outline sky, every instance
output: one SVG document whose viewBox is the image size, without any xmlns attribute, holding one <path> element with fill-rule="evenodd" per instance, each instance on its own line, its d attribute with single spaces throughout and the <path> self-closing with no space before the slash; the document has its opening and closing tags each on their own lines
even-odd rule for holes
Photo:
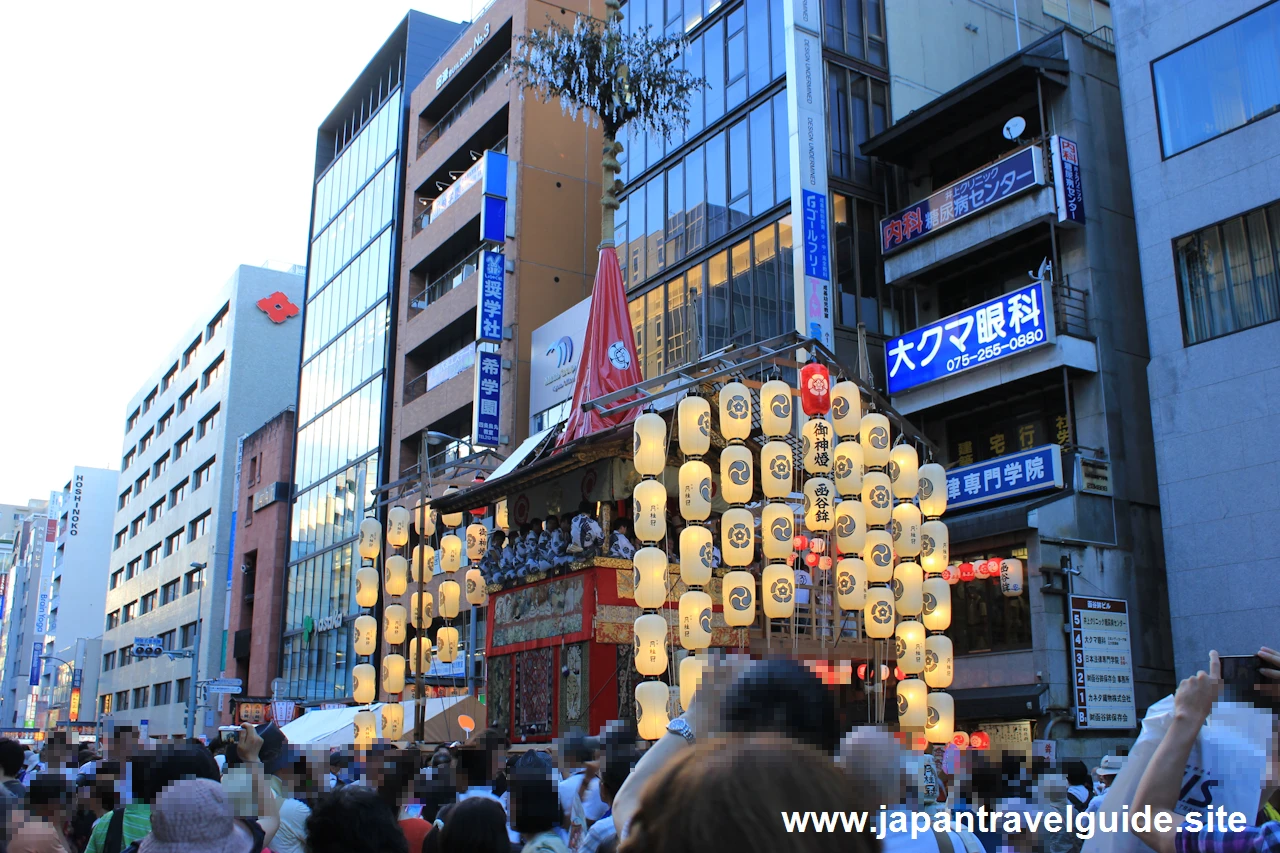
<svg viewBox="0 0 1280 853">
<path fill-rule="evenodd" d="M 142 2 L 100 3 L 0 3 L 0 98 L 5 114 L 0 154 L 0 502 L 22 504 L 61 488 L 77 465 L 119 468 L 127 403 L 175 344 L 177 335 L 211 308 L 211 297 L 240 264 L 305 263 L 316 127 L 410 8 L 403 0 L 225 2 L 216 4 Z M 450 20 L 472 20 L 484 0 L 413 0 L 413 8 Z"/>
</svg>

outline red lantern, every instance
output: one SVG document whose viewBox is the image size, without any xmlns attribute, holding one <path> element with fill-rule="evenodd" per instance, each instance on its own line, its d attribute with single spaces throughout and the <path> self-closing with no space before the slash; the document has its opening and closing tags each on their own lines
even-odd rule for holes
<svg viewBox="0 0 1280 853">
<path fill-rule="evenodd" d="M 800 397 L 803 411 L 809 416 L 819 416 L 827 414 L 830 409 L 830 391 L 831 383 L 828 369 L 822 364 L 811 362 L 800 370 Z"/>
<path fill-rule="evenodd" d="M 905 675 L 899 667 L 895 666 L 894 669 L 894 674 L 895 680 L 899 681 L 899 682 L 905 679 Z"/>
<path fill-rule="evenodd" d="M 863 663 L 858 665 L 857 671 L 857 675 L 860 680 L 865 680 L 867 669 L 867 663 Z"/>
<path fill-rule="evenodd" d="M 987 560 L 983 564 L 983 569 L 982 574 L 986 577 L 999 577 L 1000 571 L 1001 561 L 997 558 Z"/>
<path fill-rule="evenodd" d="M 819 561 L 819 556 L 814 553 L 810 552 L 805 554 L 805 564 L 811 568 L 816 567 Z"/>
<path fill-rule="evenodd" d="M 990 736 L 986 733 L 981 731 L 975 731 L 970 736 L 969 741 L 971 749 L 980 750 L 984 750 L 989 748 L 991 744 Z"/>
<path fill-rule="evenodd" d="M 793 553 L 788 555 L 786 561 L 788 566 L 793 568 L 797 557 L 797 553 Z"/>
<path fill-rule="evenodd" d="M 975 576 L 975 569 L 973 563 L 961 563 L 958 568 L 959 577 L 961 581 L 972 581 Z"/>
<path fill-rule="evenodd" d="M 797 551 L 804 551 L 808 546 L 808 538 L 802 535 L 798 535 L 793 538 L 793 548 Z"/>
<path fill-rule="evenodd" d="M 951 744 L 959 749 L 967 749 L 970 743 L 970 738 L 968 734 L 962 731 L 954 731 Z"/>
<path fill-rule="evenodd" d="M 475 517 L 479 518 L 484 516 L 487 514 L 488 508 L 483 506 L 471 510 L 470 513 Z M 473 480 L 473 484 L 478 484 L 483 483 L 485 479 L 483 476 L 477 475 Z"/>
</svg>

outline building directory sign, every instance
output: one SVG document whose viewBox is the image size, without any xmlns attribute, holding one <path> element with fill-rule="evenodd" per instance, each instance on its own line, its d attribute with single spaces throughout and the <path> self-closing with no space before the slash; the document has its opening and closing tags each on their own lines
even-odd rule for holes
<svg viewBox="0 0 1280 853">
<path fill-rule="evenodd" d="M 1060 445 L 1046 445 L 989 459 L 978 463 L 949 470 L 947 477 L 948 511 L 1064 486 Z"/>
<path fill-rule="evenodd" d="M 481 276 L 478 292 L 477 319 L 477 340 L 482 342 L 501 343 L 503 337 L 505 281 L 505 257 L 500 253 L 486 250 L 481 252 L 480 266 Z"/>
<path fill-rule="evenodd" d="M 474 408 L 474 419 L 472 436 L 473 444 L 480 446 L 495 447 L 500 444 L 501 433 L 500 406 L 502 358 L 498 353 L 481 351 L 476 353 Z"/>
<path fill-rule="evenodd" d="M 945 187 L 916 203 L 881 220 L 882 252 L 887 254 L 1002 201 L 1045 183 L 1043 153 L 1039 146 L 1033 145 L 1016 152 L 983 169 Z"/>
<path fill-rule="evenodd" d="M 1104 729 L 1131 729 L 1138 725 L 1134 694 L 1134 678 L 1127 605 L 1125 600 L 1072 595 L 1069 601 L 1072 650 L 1073 683 L 1075 694 L 1077 728 Z"/>
<path fill-rule="evenodd" d="M 889 341 L 885 348 L 889 394 L 893 396 L 931 382 L 1010 357 L 1054 341 L 1043 281 L 1037 281 L 1017 290 L 920 327 Z"/>
<path fill-rule="evenodd" d="M 1084 225 L 1085 221 L 1085 214 L 1083 202 L 1083 182 L 1079 159 L 1078 147 L 1074 141 L 1056 135 L 1051 138 L 1052 164 L 1059 223 Z"/>
</svg>

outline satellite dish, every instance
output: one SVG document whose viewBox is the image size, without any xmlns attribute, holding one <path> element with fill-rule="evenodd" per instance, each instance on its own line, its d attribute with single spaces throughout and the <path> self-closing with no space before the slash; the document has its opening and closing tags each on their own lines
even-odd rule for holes
<svg viewBox="0 0 1280 853">
<path fill-rule="evenodd" d="M 1003 135 L 1006 139 L 1013 140 L 1019 139 L 1026 127 L 1026 123 L 1024 119 L 1019 116 L 1015 116 L 1007 121 L 1003 128 Z"/>
</svg>

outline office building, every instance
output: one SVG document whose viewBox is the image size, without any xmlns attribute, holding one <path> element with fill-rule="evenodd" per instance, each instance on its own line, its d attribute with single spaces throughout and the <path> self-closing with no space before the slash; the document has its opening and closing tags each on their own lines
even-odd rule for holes
<svg viewBox="0 0 1280 853">
<path fill-rule="evenodd" d="M 1275 420 L 1280 404 L 1280 205 L 1280 3 L 1232 0 L 1209 4 L 1113 0 L 1116 44 L 1151 363 L 1148 372 L 1177 675 L 1186 676 L 1204 667 L 1210 648 L 1226 654 L 1253 654 L 1280 614 L 1280 603 L 1272 584 L 1272 534 L 1280 520 L 1280 506 L 1271 498 L 1280 475 L 1280 431 Z"/>
<path fill-rule="evenodd" d="M 94 699 L 97 694 L 98 677 L 102 658 L 102 637 L 91 638 L 79 638 L 65 645 L 61 642 L 45 662 L 45 671 L 49 680 L 45 729 L 68 728 L 72 724 L 85 726 L 97 723 Z"/>
<path fill-rule="evenodd" d="M 303 279 L 297 266 L 284 271 L 243 265 L 209 302 L 210 310 L 177 339 L 177 344 L 125 407 L 125 437 L 117 489 L 106 592 L 97 711 L 121 724 L 148 721 L 152 734 L 185 732 L 186 703 L 192 689 L 192 660 L 162 656 L 134 660 L 134 638 L 158 638 L 164 650 L 199 652 L 197 683 L 222 673 L 226 598 L 232 572 L 238 441 L 296 399 Z M 212 723 L 212 710 L 202 707 L 194 726 L 199 732 Z"/>
<path fill-rule="evenodd" d="M 37 641 L 34 637 L 34 618 L 38 609 L 42 574 L 46 565 L 52 566 L 57 521 L 50 522 L 46 508 L 23 514 L 14 527 L 13 548 L 4 581 L 4 618 L 0 639 L 3 644 L 4 659 L 4 720 L 11 727 L 36 728 L 37 695 L 41 666 L 40 655 L 44 653 L 43 632 Z"/>
<path fill-rule="evenodd" d="M 391 417 L 396 325 L 394 319 L 399 303 L 404 171 L 408 162 L 408 97 L 459 32 L 462 25 L 410 11 L 318 128 L 298 399 L 288 575 L 286 579 L 282 677 L 288 679 L 287 696 L 298 699 L 327 699 L 348 694 L 350 633 L 347 625 L 311 636 L 303 621 L 337 614 L 353 616 L 354 576 L 350 553 L 359 522 L 371 506 L 371 492 L 392 471 L 383 450 Z M 262 413 L 249 428 L 255 429 L 284 406 Z"/>
</svg>

